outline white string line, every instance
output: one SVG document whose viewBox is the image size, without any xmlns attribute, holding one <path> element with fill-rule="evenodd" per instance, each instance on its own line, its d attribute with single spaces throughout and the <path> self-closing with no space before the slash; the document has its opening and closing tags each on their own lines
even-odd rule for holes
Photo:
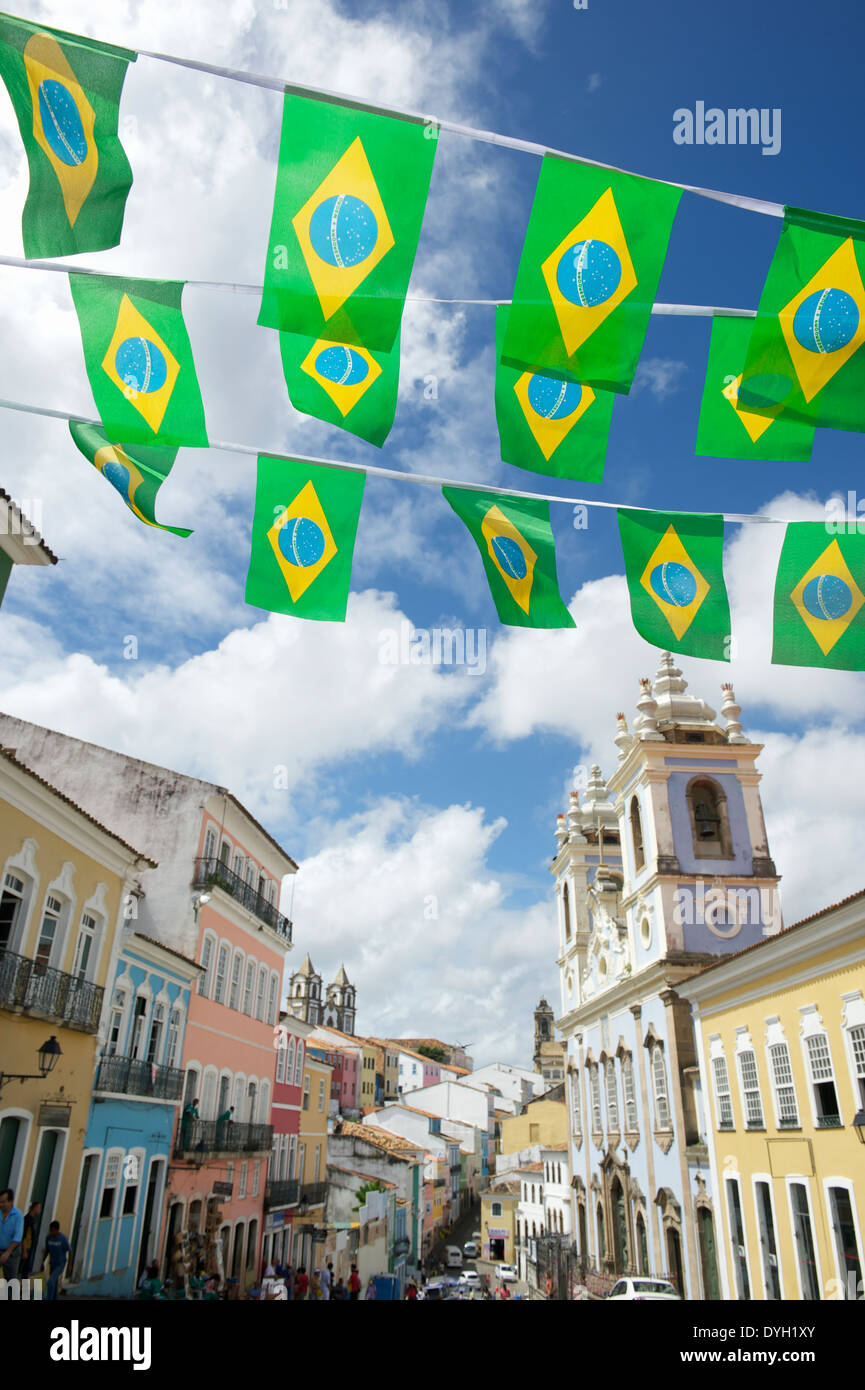
<svg viewBox="0 0 865 1390">
<path fill-rule="evenodd" d="M 657 316 L 714 317 L 756 317 L 756 310 L 718 306 L 690 305 L 658 302 L 652 305 L 650 313 Z M 34 260 L 0 255 L 0 265 L 16 268 L 111 278 L 106 272 L 65 262 Z M 211 290 L 258 296 L 264 291 L 262 286 L 237 283 L 190 280 L 180 282 L 186 287 L 203 290 Z M 405 297 L 414 302 L 498 307 L 511 305 L 512 300 L 446 298 L 410 294 Z M 115 277 L 120 278 L 142 278 L 138 277 Z"/>
<path fill-rule="evenodd" d="M 209 440 L 210 449 L 252 457 L 264 456 L 290 462 L 297 462 L 363 473 L 436 488 L 446 487 L 469 491 L 477 491 L 513 498 L 613 510 L 624 510 L 649 513 L 659 511 L 666 515 L 687 517 L 695 515 L 721 515 L 725 521 L 737 524 L 772 524 L 789 525 L 803 518 L 784 518 L 767 514 L 709 513 L 634 505 L 627 503 L 515 490 L 494 485 L 406 472 L 377 466 L 257 447 L 231 442 Z M 67 412 L 4 399 L 0 399 L 0 408 L 104 428 L 99 420 Z M 833 514 L 832 522 L 842 524 L 861 523 L 861 517 L 846 514 L 842 517 Z"/>
<path fill-rule="evenodd" d="M 152 51 L 138 50 L 138 56 L 165 62 L 231 80 L 283 93 L 297 93 L 348 105 L 367 111 L 420 122 L 477 141 L 532 154 L 540 157 L 549 154 L 561 159 L 635 177 L 646 177 L 618 167 L 543 145 L 478 129 L 405 108 L 398 108 L 312 86 L 288 83 L 269 77 Z M 783 218 L 784 205 L 743 195 L 737 195 L 669 180 L 660 179 L 650 181 L 664 183 L 690 193 L 765 215 Z"/>
</svg>

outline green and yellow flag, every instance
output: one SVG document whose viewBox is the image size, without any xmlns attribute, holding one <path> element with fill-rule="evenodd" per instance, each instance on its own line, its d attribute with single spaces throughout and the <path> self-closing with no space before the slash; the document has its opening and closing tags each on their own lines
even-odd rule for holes
<svg viewBox="0 0 865 1390">
<path fill-rule="evenodd" d="M 146 524 L 185 538 L 192 534 L 190 529 L 170 526 L 158 523 L 155 516 L 156 493 L 170 472 L 176 458 L 177 449 L 136 446 L 125 447 L 120 444 L 111 443 L 105 431 L 95 425 L 70 421 L 69 427 L 72 438 L 78 449 L 116 490 L 132 513 Z"/>
<path fill-rule="evenodd" d="M 773 416 L 753 413 L 740 404 L 739 395 L 743 368 L 753 325 L 749 318 L 715 317 L 713 321 L 705 382 L 698 427 L 696 455 L 706 457 L 775 461 L 806 461 L 810 459 L 814 434 L 814 426 L 788 417 L 780 405 Z"/>
<path fill-rule="evenodd" d="M 72 273 L 68 276 L 82 336 L 86 368 L 100 420 L 110 437 L 130 443 L 206 446 L 208 442 L 203 407 L 190 345 L 181 311 L 182 282 L 135 280 Z"/>
<path fill-rule="evenodd" d="M 372 353 L 362 347 L 319 339 L 315 341 L 283 332 L 279 337 L 283 368 L 291 404 L 299 411 L 327 422 L 379 446 L 383 444 L 392 426 L 396 409 L 399 377 L 400 346 L 399 335 L 391 353 Z"/>
<path fill-rule="evenodd" d="M 503 461 L 531 471 L 561 478 L 594 482 L 602 481 L 614 395 L 610 392 L 508 366 L 501 359 L 508 314 L 508 306 L 500 306 L 496 313 L 497 364 L 495 390 L 495 406 Z"/>
<path fill-rule="evenodd" d="M 620 393 L 629 392 L 657 288 L 680 192 L 669 185 L 609 171 L 547 155 L 543 162 L 519 266 L 504 343 L 503 360 L 512 365 Z"/>
<path fill-rule="evenodd" d="M 832 534 L 824 522 L 800 522 L 787 525 L 775 586 L 773 663 L 862 671 L 865 665 L 865 535 Z"/>
<path fill-rule="evenodd" d="M 459 488 L 443 487 L 442 494 L 466 526 L 478 547 L 500 621 L 508 625 L 541 628 L 575 627 L 575 623 L 560 595 L 557 580 L 555 546 L 549 518 L 549 503 Z"/>
<path fill-rule="evenodd" d="M 724 520 L 721 515 L 687 515 L 618 509 L 618 519 L 634 626 L 646 641 L 659 648 L 717 660 L 730 660 L 730 613 L 723 573 Z"/>
<path fill-rule="evenodd" d="M 865 432 L 865 223 L 787 207 L 778 245 L 767 275 L 744 364 L 738 401 L 754 413 L 770 418 L 783 409 L 785 415 L 815 425 Z"/>
<path fill-rule="evenodd" d="M 351 578 L 352 559 L 365 482 L 365 473 L 259 456 L 250 563 L 245 594 L 247 604 L 296 617 L 328 621 L 344 621 Z"/>
<path fill-rule="evenodd" d="M 110 248 L 120 242 L 126 200 L 132 181 L 132 171 L 118 136 L 118 110 L 128 63 L 136 60 L 136 53 L 0 14 L 0 74 L 12 100 L 29 164 L 30 185 L 21 223 L 26 258 L 52 257 Z"/>
<path fill-rule="evenodd" d="M 331 101 L 288 93 L 285 100 L 275 199 L 258 324 L 287 332 L 366 348 L 370 352 L 391 352 L 396 340 L 422 222 L 436 146 L 435 129 L 418 120 L 386 116 Z"/>
</svg>

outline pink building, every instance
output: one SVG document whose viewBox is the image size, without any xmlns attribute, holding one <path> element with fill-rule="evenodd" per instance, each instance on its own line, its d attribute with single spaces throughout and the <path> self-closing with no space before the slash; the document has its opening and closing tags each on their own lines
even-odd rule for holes
<svg viewBox="0 0 865 1390">
<path fill-rule="evenodd" d="M 302 1100 L 302 1081 L 306 1040 L 313 1027 L 285 1012 L 280 1012 L 271 1118 L 273 1129 L 273 1145 L 265 1194 L 264 1235 L 261 1266 L 292 1263 L 292 1217 L 298 1203 L 302 1176 L 298 1168 L 298 1149 Z"/>
</svg>

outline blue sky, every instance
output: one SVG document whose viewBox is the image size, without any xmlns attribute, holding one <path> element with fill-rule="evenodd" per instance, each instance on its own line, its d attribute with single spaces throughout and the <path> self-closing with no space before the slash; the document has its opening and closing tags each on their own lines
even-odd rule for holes
<svg viewBox="0 0 865 1390">
<path fill-rule="evenodd" d="M 296 943 L 328 977 L 343 958 L 359 992 L 359 1028 L 473 1040 L 478 1058 L 525 1062 L 537 995 L 558 999 L 549 861 L 555 812 L 564 807 L 574 768 L 596 760 L 611 771 L 616 710 L 633 714 L 639 676 L 655 672 L 658 656 L 631 629 L 614 511 L 591 511 L 588 530 L 575 530 L 569 506 L 552 507 L 561 591 L 578 622 L 575 633 L 508 632 L 498 626 L 477 553 L 443 499 L 430 489 L 371 477 L 367 483 L 346 627 L 271 618 L 243 602 L 254 493 L 254 460 L 218 451 L 182 451 L 157 506 L 162 520 L 196 528 L 188 542 L 142 528 L 76 452 L 62 424 L 5 413 L 1 484 L 18 499 L 38 499 L 45 538 L 63 561 L 54 571 L 16 571 L 3 607 L 0 708 L 232 786 L 302 862 L 293 904 Z M 590 0 L 587 8 L 513 0 L 483 5 L 280 3 L 209 6 L 51 0 L 21 13 L 81 33 L 379 99 L 578 153 L 644 174 L 864 218 L 861 134 L 861 13 L 850 3 L 693 4 Z M 652 319 L 634 389 L 615 403 L 604 483 L 557 483 L 500 463 L 493 407 L 494 309 L 423 302 L 423 297 L 509 298 L 540 165 L 534 156 L 442 134 L 404 325 L 400 404 L 392 436 L 381 451 L 294 412 L 286 399 L 275 334 L 257 327 L 254 297 L 188 290 L 183 302 L 212 438 L 485 483 L 657 507 L 821 516 L 826 497 L 860 487 L 861 436 L 819 430 L 809 465 L 696 459 L 694 445 L 710 330 L 708 319 Z M 721 680 L 734 680 L 748 735 L 765 741 L 763 797 L 788 922 L 861 886 L 855 835 L 865 754 L 860 675 L 771 667 L 770 601 L 781 527 L 727 527 L 727 569 L 737 647 L 732 665 L 683 661 L 692 688 L 718 708 Z M 279 96 L 140 59 L 127 76 L 120 128 L 135 174 L 121 247 L 80 259 L 109 273 L 261 283 L 281 117 Z M 60 275 L 0 268 L 7 315 L 0 356 L 6 398 L 93 413 L 68 286 Z M 755 307 L 781 222 L 684 193 L 657 295 L 663 301 Z M 673 112 L 696 105 L 781 109 L 781 152 L 766 157 L 758 146 L 682 146 L 673 142 Z M 485 673 L 381 664 L 382 634 L 407 622 L 424 629 L 461 624 L 487 633 Z M 0 91 L 0 253 L 19 255 L 26 168 L 10 104 Z M 137 660 L 123 659 L 127 636 L 138 640 Z M 437 399 L 423 399 L 427 378 L 437 379 Z M 285 766 L 288 791 L 273 785 Z"/>
</svg>

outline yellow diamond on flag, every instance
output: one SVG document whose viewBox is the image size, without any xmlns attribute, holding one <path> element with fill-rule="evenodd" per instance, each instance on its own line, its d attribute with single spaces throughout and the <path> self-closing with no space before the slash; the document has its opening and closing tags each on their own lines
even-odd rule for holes
<svg viewBox="0 0 865 1390">
<path fill-rule="evenodd" d="M 830 652 L 856 617 L 865 602 L 865 597 L 853 577 L 846 563 L 837 540 L 833 539 L 802 577 L 789 596 L 825 657 Z"/>
<path fill-rule="evenodd" d="M 588 386 L 541 376 L 525 371 L 514 384 L 514 390 L 530 430 L 547 462 L 552 455 L 596 398 L 593 390 Z M 541 398 L 537 389 L 540 382 L 546 389 Z"/>
<path fill-rule="evenodd" d="M 637 286 L 637 280 L 612 190 L 608 188 L 579 223 L 567 235 L 543 263 L 541 269 L 557 318 L 567 354 L 572 355 Z"/>
<path fill-rule="evenodd" d="M 360 137 L 356 137 L 325 178 L 291 221 L 325 319 L 337 312 L 395 244 L 392 230 Z"/>
<path fill-rule="evenodd" d="M 335 556 L 338 550 L 313 483 L 308 481 L 294 499 L 277 517 L 267 533 L 267 537 L 286 583 L 293 603 L 297 602 Z"/>
<path fill-rule="evenodd" d="M 670 525 L 647 562 L 640 580 L 641 585 L 667 620 L 677 640 L 681 639 L 690 626 L 709 592 L 710 587 L 690 557 L 673 524 Z"/>
<path fill-rule="evenodd" d="M 754 444 L 765 432 L 783 408 L 783 404 L 779 403 L 776 408 L 764 415 L 757 415 L 739 405 L 738 399 L 742 378 L 742 373 L 723 388 L 722 395 L 730 403 Z"/>
<path fill-rule="evenodd" d="M 34 34 L 27 42 L 22 54 L 32 105 L 34 138 L 46 156 L 57 177 L 69 223 L 72 228 L 95 182 L 98 166 L 98 152 L 94 137 L 95 114 L 62 49 L 55 39 L 45 34 Z"/>
<path fill-rule="evenodd" d="M 537 555 L 529 543 L 496 504 L 486 513 L 480 526 L 491 558 L 515 602 L 528 616 Z"/>
<path fill-rule="evenodd" d="M 301 369 L 324 389 L 345 418 L 381 374 L 382 368 L 365 348 L 353 345 L 337 344 L 323 340 L 317 340 L 301 365 Z"/>
<path fill-rule="evenodd" d="M 805 401 L 810 402 L 865 342 L 865 293 L 856 258 L 852 236 L 848 237 L 789 303 L 778 314 L 780 325 Z"/>
<path fill-rule="evenodd" d="M 102 363 L 103 370 L 156 434 L 159 430 L 176 383 L 180 367 L 164 340 L 135 306 L 129 296 L 123 293 L 113 335 Z"/>
<path fill-rule="evenodd" d="M 140 520 L 151 527 L 156 525 L 135 504 L 134 497 L 137 490 L 144 480 L 139 468 L 119 445 L 108 444 L 97 450 L 93 457 L 94 465 L 120 494 L 127 505 Z"/>
</svg>

